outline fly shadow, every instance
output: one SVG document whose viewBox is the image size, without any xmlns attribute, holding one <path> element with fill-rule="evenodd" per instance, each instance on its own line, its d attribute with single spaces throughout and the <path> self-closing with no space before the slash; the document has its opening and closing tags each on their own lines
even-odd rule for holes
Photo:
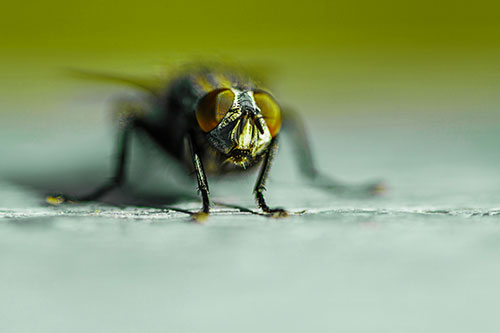
<svg viewBox="0 0 500 333">
<path fill-rule="evenodd" d="M 192 203 L 199 203 L 199 198 L 196 192 L 190 193 L 189 189 L 183 190 L 170 188 L 166 188 L 160 193 L 150 193 L 143 191 L 137 191 L 131 186 L 124 185 L 108 192 L 101 197 L 94 200 L 95 203 L 118 207 L 120 208 L 135 207 L 160 209 L 165 210 L 165 209 L 185 214 L 189 216 L 194 216 L 195 212 L 182 207 Z M 72 173 L 70 178 L 60 174 L 49 176 L 39 177 L 36 175 L 23 175 L 9 176 L 4 178 L 7 182 L 30 190 L 39 196 L 41 204 L 47 206 L 57 206 L 60 204 L 57 200 L 58 193 L 67 193 L 77 197 L 93 191 L 98 181 L 93 171 Z M 215 201 L 212 203 L 216 206 L 228 208 L 238 213 L 243 213 L 262 216 L 268 216 L 265 214 L 242 206 Z M 69 200 L 62 205 L 71 205 L 86 204 L 86 202 L 73 201 Z"/>
</svg>

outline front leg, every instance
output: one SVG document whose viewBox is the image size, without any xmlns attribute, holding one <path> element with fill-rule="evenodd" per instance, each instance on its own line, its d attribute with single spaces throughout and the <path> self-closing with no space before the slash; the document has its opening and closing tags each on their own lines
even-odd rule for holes
<svg viewBox="0 0 500 333">
<path fill-rule="evenodd" d="M 198 185 L 198 189 L 201 193 L 203 206 L 200 212 L 194 214 L 193 217 L 195 220 L 200 221 L 208 217 L 209 212 L 210 208 L 209 189 L 207 180 L 202 161 L 200 154 L 199 148 L 194 141 L 192 135 L 189 133 L 188 138 L 192 159 L 193 164 L 197 179 Z"/>
<path fill-rule="evenodd" d="M 264 197 L 263 193 L 266 189 L 265 186 L 274 156 L 277 150 L 278 146 L 278 141 L 276 136 L 272 141 L 265 156 L 254 190 L 255 197 L 259 207 L 266 213 L 273 217 L 277 218 L 288 217 L 288 213 L 285 209 L 281 208 L 270 208 L 267 204 Z"/>
</svg>

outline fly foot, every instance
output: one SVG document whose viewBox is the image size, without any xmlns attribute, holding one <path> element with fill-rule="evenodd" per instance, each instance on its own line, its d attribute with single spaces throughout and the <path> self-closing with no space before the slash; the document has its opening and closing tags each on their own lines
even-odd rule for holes
<svg viewBox="0 0 500 333">
<path fill-rule="evenodd" d="M 55 195 L 48 195 L 45 199 L 46 203 L 56 206 L 66 202 L 70 202 L 73 200 L 70 200 L 67 196 L 59 194 Z"/>
<path fill-rule="evenodd" d="M 279 218 L 286 218 L 290 216 L 290 213 L 286 210 L 282 208 L 276 208 L 272 209 L 269 209 L 264 212 L 270 217 L 278 219 Z"/>
<path fill-rule="evenodd" d="M 388 189 L 387 185 L 383 182 L 376 182 L 378 183 L 371 184 L 368 188 L 371 194 L 375 195 L 379 195 L 384 194 L 388 191 Z"/>
<path fill-rule="evenodd" d="M 198 211 L 200 212 L 193 213 L 192 216 L 193 221 L 198 222 L 196 223 L 201 223 L 205 222 L 208 218 L 209 217 L 209 213 L 202 211 Z"/>
</svg>

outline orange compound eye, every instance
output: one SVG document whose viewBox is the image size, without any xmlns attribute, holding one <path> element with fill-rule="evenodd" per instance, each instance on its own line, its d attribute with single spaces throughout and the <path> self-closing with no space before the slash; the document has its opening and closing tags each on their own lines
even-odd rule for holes
<svg viewBox="0 0 500 333">
<path fill-rule="evenodd" d="M 266 123 L 273 138 L 279 133 L 281 126 L 282 119 L 281 118 L 281 111 L 279 106 L 272 96 L 265 92 L 254 92 L 254 99 L 261 112 Z"/>
<path fill-rule="evenodd" d="M 215 90 L 207 94 L 203 97 L 199 101 L 195 111 L 197 120 L 200 127 L 204 132 L 210 132 L 219 124 L 231 107 L 235 97 L 233 91 L 226 89 Z"/>
</svg>

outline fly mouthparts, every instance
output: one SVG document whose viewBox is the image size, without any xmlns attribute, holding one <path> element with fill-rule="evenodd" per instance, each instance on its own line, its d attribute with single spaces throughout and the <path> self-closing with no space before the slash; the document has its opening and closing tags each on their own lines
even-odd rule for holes
<svg viewBox="0 0 500 333">
<path fill-rule="evenodd" d="M 246 157 L 251 155 L 251 151 L 248 149 L 234 149 L 229 153 L 234 157 Z"/>
<path fill-rule="evenodd" d="M 263 135 L 264 134 L 264 130 L 262 126 L 262 125 L 258 119 L 254 119 L 254 122 L 260 133 L 261 134 Z"/>
</svg>

